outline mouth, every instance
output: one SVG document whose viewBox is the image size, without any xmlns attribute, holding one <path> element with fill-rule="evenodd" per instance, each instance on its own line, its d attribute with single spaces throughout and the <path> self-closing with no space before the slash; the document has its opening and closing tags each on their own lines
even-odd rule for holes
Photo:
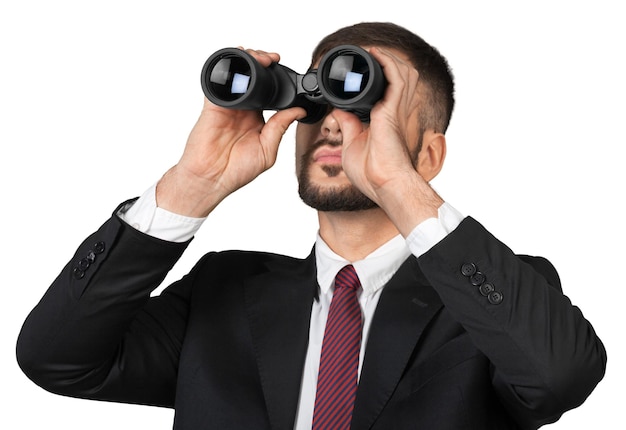
<svg viewBox="0 0 626 430">
<path fill-rule="evenodd" d="M 342 156 L 342 149 L 334 147 L 322 147 L 316 151 L 313 155 L 313 162 L 323 164 L 341 164 Z"/>
</svg>

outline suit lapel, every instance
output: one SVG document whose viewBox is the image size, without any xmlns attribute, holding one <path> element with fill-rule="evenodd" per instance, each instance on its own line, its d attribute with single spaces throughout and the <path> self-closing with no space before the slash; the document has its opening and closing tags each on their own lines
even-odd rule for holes
<svg viewBox="0 0 626 430">
<path fill-rule="evenodd" d="M 440 298 L 428 284 L 418 265 L 416 258 L 410 257 L 384 288 L 372 322 L 357 394 L 354 414 L 351 428 L 361 430 L 370 428 L 389 400 L 394 391 L 425 328 L 429 322 L 442 306 Z"/>
<path fill-rule="evenodd" d="M 295 420 L 303 369 L 308 342 L 310 320 L 312 303 L 317 292 L 317 286 L 314 253 L 305 260 L 290 260 L 286 262 L 274 262 L 268 265 L 268 272 L 249 280 L 245 286 L 246 306 L 263 389 L 271 426 L 275 429 L 291 428 Z"/>
</svg>

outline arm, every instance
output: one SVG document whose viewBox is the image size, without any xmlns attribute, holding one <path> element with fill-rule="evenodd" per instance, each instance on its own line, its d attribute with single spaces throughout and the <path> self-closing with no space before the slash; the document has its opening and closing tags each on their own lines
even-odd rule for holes
<svg viewBox="0 0 626 430">
<path fill-rule="evenodd" d="M 472 218 L 466 218 L 458 228 L 418 260 L 422 270 L 439 294 L 450 313 L 465 328 L 475 344 L 492 362 L 492 384 L 509 412 L 523 428 L 535 428 L 558 419 L 563 412 L 581 405 L 605 374 L 606 352 L 591 325 L 562 292 L 557 272 L 546 259 L 516 255 Z M 467 263 L 472 264 L 487 278 L 481 283 L 469 275 Z M 490 284 L 500 296 L 485 296 L 486 290 L 481 293 L 480 285 Z"/>
<path fill-rule="evenodd" d="M 531 428 L 555 420 L 565 411 L 581 404 L 604 375 L 606 355 L 603 345 L 581 313 L 562 293 L 556 271 L 546 260 L 517 256 L 473 219 L 467 217 L 447 236 L 418 259 L 421 268 L 453 316 L 465 328 L 477 346 L 492 363 L 492 383 L 502 402 L 519 424 Z M 373 48 L 372 53 L 383 66 L 389 84 L 384 97 L 372 110 L 370 127 L 364 127 L 355 116 L 335 109 L 330 113 L 340 125 L 344 140 L 342 159 L 344 170 L 353 184 L 382 208 L 400 233 L 407 238 L 419 227 L 436 219 L 443 200 L 428 184 L 439 172 L 445 157 L 445 136 L 434 130 L 424 130 L 421 149 L 416 160 L 411 157 L 418 135 L 420 97 L 418 71 L 392 53 Z M 467 263 L 474 264 L 497 290 L 496 294 L 486 297 L 461 269 Z"/>
<path fill-rule="evenodd" d="M 17 342 L 17 353 L 19 364 L 28 377 L 47 390 L 64 395 L 167 406 L 173 406 L 174 391 L 178 356 L 184 332 L 188 291 L 185 283 L 168 289 L 160 297 L 150 298 L 150 293 L 158 286 L 186 247 L 187 243 L 176 244 L 159 240 L 143 234 L 113 217 L 81 244 L 73 258 L 63 270 L 25 321 Z M 83 260 L 95 250 L 96 256 L 87 268 Z"/>
<path fill-rule="evenodd" d="M 165 290 L 160 296 L 151 298 L 151 292 L 158 287 L 189 242 L 173 243 L 146 235 L 128 225 L 119 218 L 115 215 L 81 245 L 72 260 L 64 269 L 28 317 L 18 338 L 17 353 L 20 365 L 26 374 L 38 384 L 53 392 L 82 397 L 167 406 L 173 406 L 178 360 L 185 329 L 193 273 Z M 156 203 L 160 208 L 185 217 L 204 218 L 227 196 L 254 179 L 274 163 L 282 136 L 292 122 L 306 114 L 303 108 L 284 109 L 265 121 L 261 112 L 228 110 L 212 105 L 206 99 L 201 114 L 190 134 L 181 160 L 160 179 L 156 189 Z M 265 66 L 280 59 L 277 54 L 254 52 L 256 59 Z"/>
</svg>

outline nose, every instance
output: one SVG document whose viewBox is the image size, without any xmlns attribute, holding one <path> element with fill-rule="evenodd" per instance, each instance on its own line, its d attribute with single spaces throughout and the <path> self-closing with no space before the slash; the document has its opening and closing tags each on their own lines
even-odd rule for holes
<svg viewBox="0 0 626 430">
<path fill-rule="evenodd" d="M 339 124 L 334 117 L 333 114 L 334 109 L 329 111 L 327 115 L 324 118 L 321 125 L 321 132 L 323 137 L 335 141 L 341 141 L 341 130 Z"/>
</svg>

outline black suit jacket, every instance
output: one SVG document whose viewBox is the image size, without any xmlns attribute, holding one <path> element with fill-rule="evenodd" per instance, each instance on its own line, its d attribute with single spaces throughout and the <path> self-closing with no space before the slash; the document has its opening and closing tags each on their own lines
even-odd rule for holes
<svg viewBox="0 0 626 430">
<path fill-rule="evenodd" d="M 78 251 L 28 317 L 17 342 L 18 360 L 25 373 L 43 388 L 59 394 L 96 399 L 175 407 L 175 429 L 293 429 L 307 344 L 311 306 L 318 292 L 314 254 L 303 260 L 265 253 L 236 251 L 206 254 L 189 274 L 156 296 L 151 295 L 187 246 L 153 239 L 131 228 L 114 216 L 80 246 Z M 581 404 L 604 375 L 606 357 L 603 345 L 577 307 L 562 294 L 557 274 L 547 260 L 515 255 L 474 220 L 467 217 L 454 232 L 419 259 L 409 258 L 384 288 L 370 329 L 351 429 L 533 429 L 558 419 L 562 413 Z"/>
</svg>

